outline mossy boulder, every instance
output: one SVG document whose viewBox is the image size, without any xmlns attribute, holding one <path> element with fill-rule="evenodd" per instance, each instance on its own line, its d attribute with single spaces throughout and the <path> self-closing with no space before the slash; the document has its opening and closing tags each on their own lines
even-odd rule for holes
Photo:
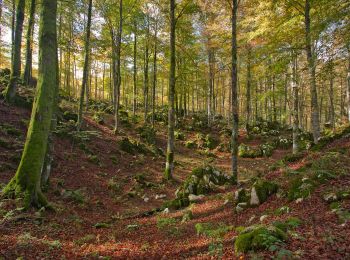
<svg viewBox="0 0 350 260">
<path fill-rule="evenodd" d="M 189 197 L 190 194 L 197 195 L 206 194 L 211 191 L 215 189 L 217 186 L 221 186 L 231 182 L 231 177 L 227 175 L 223 172 L 211 166 L 207 166 L 205 167 L 200 167 L 193 170 L 191 175 L 186 179 L 183 185 L 178 188 L 175 194 L 176 195 L 176 199 L 165 204 L 165 207 L 178 209 L 185 206 L 188 206 L 190 202 Z"/>
<path fill-rule="evenodd" d="M 256 225 L 258 226 L 252 226 L 244 229 L 238 236 L 235 241 L 234 248 L 237 253 L 245 253 L 252 250 L 254 251 L 258 250 L 267 249 L 271 246 L 284 241 L 287 239 L 287 234 L 282 230 L 274 226 Z"/>
<path fill-rule="evenodd" d="M 251 190 L 250 197 L 250 205 L 253 206 L 259 205 L 267 200 L 271 195 L 275 194 L 278 190 L 278 185 L 275 183 L 262 180 L 257 180 L 253 185 Z"/>
</svg>

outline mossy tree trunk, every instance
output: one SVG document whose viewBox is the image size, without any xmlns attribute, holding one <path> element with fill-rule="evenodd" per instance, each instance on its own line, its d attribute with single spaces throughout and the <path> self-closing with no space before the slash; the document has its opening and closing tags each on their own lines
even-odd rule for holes
<svg viewBox="0 0 350 260">
<path fill-rule="evenodd" d="M 29 17 L 27 32 L 26 37 L 26 61 L 24 70 L 23 79 L 24 82 L 27 86 L 30 85 L 31 80 L 32 76 L 32 53 L 33 51 L 32 42 L 35 19 L 36 0 L 31 0 L 30 12 Z"/>
<path fill-rule="evenodd" d="M 176 48 L 175 44 L 176 40 L 175 27 L 176 29 L 175 10 L 175 0 L 170 0 L 170 60 L 169 83 L 169 89 L 168 93 L 169 97 L 168 120 L 168 132 L 167 151 L 166 160 L 165 179 L 171 179 L 173 175 L 174 169 L 174 154 L 175 150 L 174 139 L 175 139 L 174 135 L 175 117 L 174 113 L 175 97 L 175 87 L 176 81 L 175 83 L 176 63 Z"/>
<path fill-rule="evenodd" d="M 47 206 L 47 201 L 41 191 L 40 183 L 41 179 L 41 174 L 47 149 L 48 139 L 52 123 L 52 117 L 54 110 L 57 93 L 57 86 L 58 82 L 57 73 L 58 60 L 57 55 L 57 35 L 56 26 L 57 0 L 43 0 L 41 6 L 41 14 L 39 40 L 39 61 L 38 84 L 26 141 L 20 164 L 15 175 L 4 190 L 4 195 L 9 196 L 24 197 L 24 207 L 27 208 L 31 206 Z"/>
<path fill-rule="evenodd" d="M 82 85 L 80 95 L 79 107 L 78 118 L 77 126 L 78 130 L 80 130 L 82 122 L 83 110 L 84 102 L 84 98 L 87 86 L 88 75 L 89 65 L 90 43 L 91 27 L 92 7 L 92 0 L 89 0 L 88 15 L 86 31 L 85 45 L 84 50 L 85 55 L 84 60 L 83 77 L 82 81 Z"/>
<path fill-rule="evenodd" d="M 10 81 L 5 91 L 5 98 L 8 102 L 12 102 L 15 98 L 17 86 L 17 82 L 20 76 L 21 72 L 21 45 L 22 39 L 23 27 L 25 8 L 25 0 L 19 0 L 17 4 L 16 14 L 15 29 L 13 48 L 13 54 L 11 68 L 11 72 Z"/>
</svg>

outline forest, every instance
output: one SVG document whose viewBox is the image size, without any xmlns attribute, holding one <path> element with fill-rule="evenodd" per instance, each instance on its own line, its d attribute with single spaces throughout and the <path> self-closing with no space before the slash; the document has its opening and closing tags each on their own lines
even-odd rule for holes
<svg viewBox="0 0 350 260">
<path fill-rule="evenodd" d="M 0 0 L 0 259 L 350 259 L 350 0 Z"/>
</svg>

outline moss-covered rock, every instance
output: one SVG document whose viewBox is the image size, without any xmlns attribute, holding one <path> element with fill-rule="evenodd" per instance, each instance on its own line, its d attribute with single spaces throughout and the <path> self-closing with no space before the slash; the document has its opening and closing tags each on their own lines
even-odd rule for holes
<svg viewBox="0 0 350 260">
<path fill-rule="evenodd" d="M 251 190 L 250 199 L 250 205 L 253 206 L 259 205 L 267 200 L 271 195 L 276 193 L 278 189 L 278 185 L 275 183 L 262 180 L 257 180 L 253 185 Z"/>
<path fill-rule="evenodd" d="M 205 194 L 215 189 L 215 187 L 224 185 L 231 182 L 231 178 L 223 172 L 211 166 L 207 166 L 205 167 L 195 168 L 192 173 L 185 181 L 182 186 L 178 188 L 175 194 L 176 195 L 176 199 L 165 204 L 164 207 L 173 208 L 178 209 L 185 206 L 188 206 L 190 202 L 189 195 L 193 194 L 194 195 L 198 195 Z"/>
<path fill-rule="evenodd" d="M 234 248 L 237 253 L 245 253 L 251 250 L 256 250 L 267 249 L 271 246 L 275 244 L 283 242 L 287 239 L 287 234 L 283 231 L 277 227 L 271 226 L 257 225 L 259 226 L 252 226 L 244 229 L 238 236 L 235 241 Z"/>
</svg>

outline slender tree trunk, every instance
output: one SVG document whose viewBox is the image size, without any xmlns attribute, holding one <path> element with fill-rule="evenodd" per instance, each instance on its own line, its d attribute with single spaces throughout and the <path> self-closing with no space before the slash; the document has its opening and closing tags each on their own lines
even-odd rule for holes
<svg viewBox="0 0 350 260">
<path fill-rule="evenodd" d="M 311 29 L 310 8 L 311 10 L 310 0 L 305 0 L 305 23 L 306 45 L 306 49 L 309 75 L 310 79 L 311 97 L 311 122 L 314 142 L 317 143 L 320 136 L 319 112 L 317 95 L 316 76 L 316 69 L 315 54 L 312 49 Z"/>
<path fill-rule="evenodd" d="M 11 64 L 13 64 L 13 60 L 15 48 L 15 31 L 16 13 L 16 0 L 12 0 L 12 4 L 11 21 Z"/>
<path fill-rule="evenodd" d="M 148 76 L 149 68 L 149 44 L 150 24 L 149 17 L 147 14 L 147 27 L 145 48 L 144 67 L 144 120 L 145 124 L 147 123 L 148 119 L 148 112 L 149 88 L 149 74 Z"/>
<path fill-rule="evenodd" d="M 120 0 L 119 7 L 119 26 L 117 35 L 116 56 L 116 76 L 115 74 L 116 79 L 117 87 L 116 85 L 115 106 L 115 120 L 114 133 L 117 134 L 119 129 L 119 110 L 120 98 L 121 78 L 121 43 L 123 24 L 123 2 L 124 1 Z"/>
<path fill-rule="evenodd" d="M 232 47 L 231 51 L 232 59 L 232 73 L 231 77 L 232 83 L 231 87 L 232 97 L 232 135 L 231 144 L 232 166 L 232 182 L 237 184 L 238 180 L 238 129 L 239 119 L 238 96 L 238 90 L 237 92 L 238 87 L 237 54 L 237 22 L 238 0 L 232 0 Z"/>
<path fill-rule="evenodd" d="M 13 102 L 14 98 L 15 98 L 17 86 L 17 82 L 20 76 L 21 72 L 21 48 L 23 28 L 24 17 L 25 7 L 25 0 L 19 0 L 17 4 L 16 17 L 15 33 L 13 49 L 13 60 L 11 66 L 11 72 L 9 85 L 7 87 L 5 91 L 5 99 L 9 102 Z"/>
<path fill-rule="evenodd" d="M 134 57 L 133 62 L 134 62 L 133 71 L 133 113 L 134 117 L 136 115 L 137 103 L 137 24 L 135 20 L 134 25 L 134 54 L 133 52 Z"/>
<path fill-rule="evenodd" d="M 78 130 L 80 130 L 82 122 L 83 111 L 84 99 L 84 95 L 86 91 L 87 86 L 88 74 L 89 64 L 90 44 L 91 25 L 92 9 L 92 0 L 89 0 L 88 15 L 87 25 L 86 30 L 84 53 L 85 57 L 84 58 L 84 63 L 83 74 L 82 85 L 80 95 L 79 105 L 78 120 L 77 124 L 78 128 Z"/>
<path fill-rule="evenodd" d="M 331 65 L 330 80 L 329 98 L 330 104 L 330 122 L 333 129 L 335 128 L 335 113 L 334 96 L 334 79 L 333 68 L 333 64 Z"/>
<path fill-rule="evenodd" d="M 154 129 L 155 119 L 155 109 L 156 103 L 155 105 L 156 100 L 156 96 L 157 78 L 157 43 L 158 37 L 157 39 L 158 27 L 158 22 L 156 19 L 155 24 L 155 32 L 154 41 L 155 41 L 154 45 L 153 70 L 153 82 L 152 101 L 152 126 Z"/>
<path fill-rule="evenodd" d="M 26 38 L 26 60 L 23 77 L 24 82 L 27 86 L 30 84 L 32 76 L 32 50 L 33 52 L 32 42 L 33 32 L 34 28 L 35 18 L 36 0 L 31 0 L 30 14 L 29 17 L 27 33 Z"/>
<path fill-rule="evenodd" d="M 297 77 L 297 55 L 293 53 L 292 78 L 291 82 L 292 86 L 293 104 L 292 114 L 293 120 L 293 154 L 294 154 L 298 153 L 299 149 L 298 145 L 299 127 L 299 114 L 298 116 L 299 102 L 298 86 Z"/>
<path fill-rule="evenodd" d="M 348 63 L 347 80 L 347 108 L 348 122 L 350 122 L 350 44 L 348 44 Z"/>
<path fill-rule="evenodd" d="M 251 48 L 249 45 L 248 49 L 247 68 L 247 78 L 246 97 L 246 128 L 247 132 L 249 131 L 249 127 L 251 114 Z"/>
<path fill-rule="evenodd" d="M 175 0 L 170 0 L 170 60 L 169 83 L 169 106 L 168 111 L 169 115 L 168 124 L 168 132 L 167 151 L 166 160 L 165 179 L 171 179 L 173 175 L 174 169 L 174 154 L 175 150 L 174 139 L 174 126 L 175 124 L 174 109 L 175 84 L 176 84 L 175 80 L 176 64 L 176 48 L 175 44 L 176 40 L 175 28 L 176 30 L 175 9 Z"/>
<path fill-rule="evenodd" d="M 32 114 L 25 145 L 20 164 L 15 175 L 3 191 L 4 195 L 11 196 L 20 197 L 24 196 L 24 208 L 29 208 L 31 205 L 40 207 L 48 204 L 46 199 L 42 193 L 40 185 L 41 179 L 41 174 L 47 149 L 48 138 L 52 124 L 52 118 L 54 111 L 57 94 L 58 85 L 57 74 L 58 70 L 57 47 L 56 15 L 57 13 L 57 0 L 43 0 L 41 6 L 41 15 L 39 39 L 39 66 L 38 89 L 33 107 Z"/>
</svg>

